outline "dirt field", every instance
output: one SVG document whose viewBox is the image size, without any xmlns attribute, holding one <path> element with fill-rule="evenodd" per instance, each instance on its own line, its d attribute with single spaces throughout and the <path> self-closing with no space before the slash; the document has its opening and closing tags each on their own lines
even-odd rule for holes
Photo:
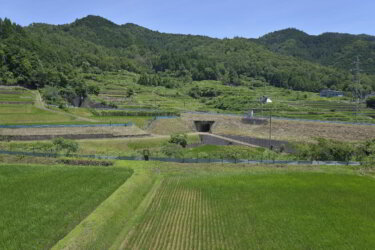
<svg viewBox="0 0 375 250">
<path fill-rule="evenodd" d="M 316 137 L 320 137 L 348 141 L 354 141 L 365 140 L 375 138 L 375 126 L 356 125 L 336 124 L 309 122 L 278 120 L 272 120 L 272 139 L 292 141 L 311 141 Z M 212 128 L 212 133 L 223 134 L 228 134 L 250 136 L 260 138 L 269 138 L 269 124 L 263 125 L 255 125 L 245 124 L 241 122 L 242 117 L 217 115 L 211 115 L 183 114 L 182 119 L 188 126 L 192 126 L 194 120 L 212 120 L 216 121 Z"/>
<path fill-rule="evenodd" d="M 174 119 L 161 119 L 153 121 L 151 123 L 147 129 L 148 133 L 163 135 L 167 135 L 175 133 L 185 133 L 196 132 L 193 125 L 193 122 L 190 121 L 185 119 L 176 118 Z"/>
<path fill-rule="evenodd" d="M 116 136 L 131 135 L 136 135 L 145 134 L 144 131 L 135 126 L 131 126 L 127 127 L 74 127 L 52 128 L 21 128 L 17 129 L 1 128 L 0 131 L 0 135 L 5 136 L 5 135 L 12 136 L 20 136 L 41 135 L 61 135 L 72 134 L 70 135 L 79 134 L 111 134 Z"/>
</svg>

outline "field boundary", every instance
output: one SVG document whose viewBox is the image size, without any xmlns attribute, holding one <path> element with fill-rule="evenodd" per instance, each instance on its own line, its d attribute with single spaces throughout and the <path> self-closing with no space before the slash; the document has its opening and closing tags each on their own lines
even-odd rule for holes
<svg viewBox="0 0 375 250">
<path fill-rule="evenodd" d="M 154 198 L 162 183 L 162 178 L 158 178 L 153 186 L 150 191 L 145 198 L 141 203 L 132 216 L 121 232 L 117 237 L 117 238 L 109 249 L 111 250 L 120 249 L 124 249 L 127 242 L 126 242 L 129 236 L 131 236 L 135 228 L 138 224 L 141 217 L 145 214 L 147 209 L 150 205 Z"/>
<path fill-rule="evenodd" d="M 199 158 L 171 158 L 153 157 L 149 157 L 149 161 L 173 162 L 178 163 L 214 163 L 231 164 L 235 163 L 250 164 L 275 164 L 298 165 L 343 165 L 356 166 L 361 165 L 361 162 L 357 162 L 351 161 L 347 162 L 337 161 L 319 161 L 297 160 L 280 160 L 264 159 L 260 160 L 242 159 L 231 159 Z M 140 156 L 120 156 L 98 155 L 82 155 L 72 154 L 71 157 L 88 158 L 100 159 L 115 160 L 140 161 L 147 162 Z M 0 154 L 15 155 L 33 156 L 40 157 L 53 157 L 53 158 L 65 156 L 65 155 L 53 153 L 22 152 L 20 151 L 10 151 L 0 150 Z"/>
<path fill-rule="evenodd" d="M 133 175 L 110 196 L 102 203 L 87 217 L 69 233 L 55 245 L 51 249 L 108 249 L 118 237 L 120 233 L 125 233 L 124 228 L 130 228 L 129 221 L 133 217 L 135 212 L 158 182 L 157 177 L 151 171 L 146 169 L 140 164 L 135 162 L 126 164 L 118 164 L 117 167 L 128 167 L 134 170 Z M 139 167 L 132 167 L 132 165 L 138 165 Z"/>
</svg>

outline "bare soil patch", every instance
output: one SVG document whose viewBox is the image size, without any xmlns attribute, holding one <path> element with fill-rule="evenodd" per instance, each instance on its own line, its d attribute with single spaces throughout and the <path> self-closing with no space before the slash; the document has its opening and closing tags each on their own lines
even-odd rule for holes
<svg viewBox="0 0 375 250">
<path fill-rule="evenodd" d="M 153 134 L 166 135 L 167 135 L 175 133 L 186 133 L 195 132 L 195 126 L 192 121 L 186 120 L 187 119 L 176 118 L 172 118 L 170 119 L 161 119 L 153 120 L 150 124 L 147 129 L 147 131 Z"/>
<path fill-rule="evenodd" d="M 272 120 L 272 139 L 288 141 L 314 141 L 314 138 L 319 137 L 347 141 L 360 141 L 375 138 L 375 126 L 326 123 L 312 122 L 281 120 Z M 194 120 L 205 119 L 213 120 L 216 122 L 212 127 L 212 133 L 217 134 L 240 135 L 266 139 L 269 138 L 270 124 L 259 125 L 247 124 L 242 123 L 242 116 L 236 116 L 213 115 L 203 114 L 183 114 L 182 119 L 188 126 L 192 126 L 194 121 Z"/>
<path fill-rule="evenodd" d="M 68 135 L 94 135 L 107 134 L 115 136 L 138 135 L 145 134 L 144 131 L 135 126 L 119 127 L 72 127 L 50 128 L 19 128 L 15 129 L 7 128 L 0 128 L 0 135 L 5 136 L 28 136 L 49 135 L 53 136 Z"/>
</svg>

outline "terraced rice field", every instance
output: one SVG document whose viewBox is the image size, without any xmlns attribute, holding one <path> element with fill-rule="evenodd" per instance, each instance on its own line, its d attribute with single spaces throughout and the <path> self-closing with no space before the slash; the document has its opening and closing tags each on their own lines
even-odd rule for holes
<svg viewBox="0 0 375 250">
<path fill-rule="evenodd" d="M 59 166 L 37 165 L 6 165 L 0 164 L 0 249 L 50 249 L 54 244 L 68 233 L 130 177 L 134 171 L 125 168 L 82 166 Z"/>
<path fill-rule="evenodd" d="M 147 213 L 143 222 L 124 244 L 126 249 L 204 249 L 208 249 L 214 246 L 226 249 L 232 249 L 234 246 L 231 241 L 225 241 L 225 235 L 224 228 L 230 223 L 221 219 L 220 211 L 214 208 L 218 207 L 218 201 L 212 200 L 212 197 L 206 195 L 198 190 L 191 189 L 186 186 L 187 183 L 179 178 L 166 180 L 161 191 L 159 191 Z"/>
<path fill-rule="evenodd" d="M 11 88 L 0 88 L 0 124 L 29 124 L 54 123 L 71 122 L 77 120 L 72 117 L 67 116 L 37 107 L 35 97 L 36 97 L 35 93 L 25 89 Z"/>
<path fill-rule="evenodd" d="M 4 88 L 0 88 L 0 103 L 15 102 L 24 103 L 22 102 L 33 103 L 34 99 L 34 96 L 31 91 L 24 90 L 24 89 Z"/>
<path fill-rule="evenodd" d="M 373 194 L 375 190 L 375 181 L 370 178 L 351 175 L 316 173 L 286 173 L 252 174 L 196 177 L 172 176 L 165 179 L 139 223 L 128 235 L 122 244 L 121 249 L 355 249 L 371 249 L 375 244 L 375 200 Z"/>
</svg>

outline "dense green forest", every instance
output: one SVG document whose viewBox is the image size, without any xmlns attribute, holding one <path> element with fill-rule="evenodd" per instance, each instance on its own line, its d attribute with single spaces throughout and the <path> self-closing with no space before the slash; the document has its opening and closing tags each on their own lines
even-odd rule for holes
<svg viewBox="0 0 375 250">
<path fill-rule="evenodd" d="M 270 33 L 257 40 L 258 43 L 266 45 L 266 47 L 275 52 L 292 56 L 317 63 L 327 66 L 332 66 L 346 70 L 350 70 L 354 68 L 353 64 L 357 55 L 361 62 L 361 68 L 364 73 L 375 74 L 375 37 L 366 35 L 357 35 L 334 33 L 325 33 L 317 36 L 309 35 L 299 30 L 291 28 Z"/>
<path fill-rule="evenodd" d="M 375 37 L 362 35 L 358 36 L 342 34 L 325 34 L 315 37 L 296 30 L 290 29 L 269 34 L 259 39 L 234 38 L 230 39 L 216 39 L 202 36 L 167 34 L 154 31 L 132 24 L 119 25 L 98 16 L 87 16 L 72 23 L 63 25 L 33 24 L 27 27 L 21 27 L 8 19 L 0 20 L 0 84 L 20 84 L 32 88 L 45 88 L 47 93 L 58 92 L 59 98 L 71 101 L 77 98 L 99 93 L 97 87 L 88 85 L 82 75 L 88 73 L 102 74 L 103 72 L 125 70 L 140 74 L 139 84 L 155 86 L 161 85 L 172 88 L 199 80 L 219 80 L 225 84 L 241 85 L 244 81 L 267 82 L 274 86 L 297 90 L 318 91 L 324 88 L 341 89 L 349 94 L 359 89 L 356 93 L 364 94 L 375 90 Z M 353 76 L 349 70 L 356 55 L 360 56 L 363 68 L 360 85 L 353 83 Z"/>
</svg>

